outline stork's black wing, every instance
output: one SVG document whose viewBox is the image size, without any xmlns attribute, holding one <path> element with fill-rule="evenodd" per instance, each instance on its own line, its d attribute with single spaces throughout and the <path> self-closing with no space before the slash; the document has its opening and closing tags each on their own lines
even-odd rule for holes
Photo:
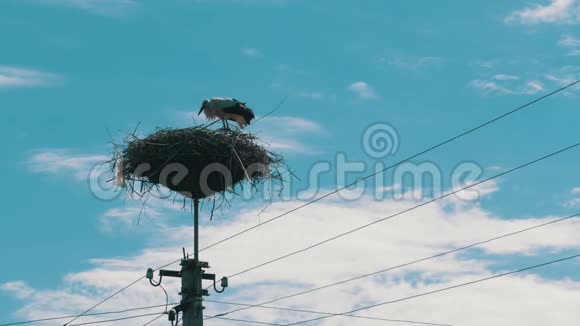
<svg viewBox="0 0 580 326">
<path fill-rule="evenodd" d="M 249 124 L 251 120 L 255 118 L 254 114 L 252 110 L 246 106 L 241 104 L 241 103 L 236 104 L 236 105 L 224 108 L 221 110 L 225 113 L 239 115 L 243 117 L 246 121 Z"/>
<path fill-rule="evenodd" d="M 232 100 L 241 104 L 245 106 L 246 102 L 243 102 L 234 98 L 232 98 Z"/>
</svg>

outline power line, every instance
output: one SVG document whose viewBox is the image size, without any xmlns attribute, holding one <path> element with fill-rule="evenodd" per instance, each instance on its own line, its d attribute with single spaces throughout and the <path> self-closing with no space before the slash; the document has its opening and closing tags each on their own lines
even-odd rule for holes
<svg viewBox="0 0 580 326">
<path fill-rule="evenodd" d="M 229 276 L 228 278 L 232 278 L 281 260 L 309 250 L 342 237 L 361 230 L 371 226 L 425 206 L 434 202 L 452 195 L 458 192 L 466 190 L 505 175 L 521 169 L 556 155 L 574 148 L 580 145 L 580 141 L 572 145 L 556 151 L 521 165 L 478 182 L 472 184 L 457 190 L 455 190 L 430 200 L 403 210 L 396 213 L 356 228 L 350 230 L 301 249 L 292 252 L 249 268 Z"/>
<path fill-rule="evenodd" d="M 464 136 L 504 118 L 532 105 L 542 100 L 558 93 L 579 83 L 580 83 L 580 79 L 573 82 L 554 91 L 525 104 L 517 108 L 475 127 L 436 145 L 424 150 L 380 171 L 378 171 L 368 176 L 359 179 L 353 183 L 337 189 L 324 195 L 268 220 L 255 226 L 249 228 L 217 242 L 200 250 L 201 251 L 208 249 L 236 237 L 245 233 L 251 230 L 278 219 L 300 209 L 312 204 L 340 191 L 376 175 L 392 168 L 421 155 L 431 151 Z M 75 317 L 62 326 L 70 326 L 70 323 L 83 316 L 105 302 L 137 283 L 145 277 L 144 275 L 101 301 Z M 160 269 L 178 262 L 180 259 L 172 262 L 159 268 Z M 284 100 L 277 106 L 280 106 L 285 100 Z"/>
<path fill-rule="evenodd" d="M 333 313 L 299 309 L 265 306 L 264 305 L 285 299 L 317 291 L 323 289 L 353 281 L 400 268 L 460 251 L 501 239 L 519 234 L 580 216 L 580 213 L 557 219 L 519 230 L 498 236 L 434 255 L 409 262 L 352 278 L 311 289 L 282 297 L 259 304 L 249 304 L 228 302 L 211 300 L 204 301 L 221 304 L 244 306 L 244 308 L 212 316 L 206 316 L 206 319 L 221 318 L 228 314 L 252 308 L 261 307 L 259 308 L 300 312 L 333 315 Z M 166 304 L 161 304 L 106 312 L 86 314 L 84 316 L 94 316 L 123 313 L 132 311 L 156 308 L 166 306 Z M 57 317 L 53 317 L 2 324 L 0 326 L 8 326 L 61 319 L 75 317 L 73 316 L 61 316 Z M 447 325 L 442 324 L 391 319 L 361 316 L 354 315 L 349 317 L 368 319 L 373 319 L 389 321 L 431 325 Z M 106 320 L 109 321 L 114 321 L 153 315 L 158 315 L 156 320 L 165 314 L 153 313 L 155 314 L 149 314 L 126 317 L 120 319 Z M 168 305 L 175 305 L 179 303 L 171 303 Z M 76 325 L 85 325 L 83 324 L 73 324 Z"/>
<path fill-rule="evenodd" d="M 323 316 L 290 324 L 283 325 L 286 326 L 297 325 L 328 318 L 336 316 L 348 316 L 348 315 L 356 312 L 373 308 L 389 304 L 395 303 L 442 292 L 461 287 L 475 284 L 494 279 L 514 274 L 549 265 L 573 259 L 580 257 L 580 254 L 576 254 L 571 256 L 523 268 L 503 273 L 480 279 L 451 286 L 410 296 L 405 297 L 398 299 L 384 302 L 360 308 L 346 312 L 327 316 Z"/>
<path fill-rule="evenodd" d="M 286 212 L 264 222 L 228 237 L 200 250 L 201 251 L 208 249 L 238 236 L 263 225 L 271 222 L 289 214 L 323 199 L 342 190 L 357 184 L 359 182 L 365 180 L 421 155 L 431 151 L 455 140 L 478 130 L 484 127 L 524 109 L 542 100 L 558 93 L 579 83 L 580 83 L 580 79 L 575 81 L 552 92 L 542 96 L 517 108 L 479 125 L 460 134 L 409 157 L 380 171 L 374 173 L 365 177 L 361 178 L 354 182 L 343 187 L 337 189 Z M 75 317 L 62 326 L 73 326 L 69 324 L 83 316 L 105 302 L 142 280 L 146 276 L 142 276 L 101 301 Z M 178 262 L 181 259 L 179 259 L 157 269 L 160 269 Z"/>
<path fill-rule="evenodd" d="M 580 212 L 572 215 L 536 225 L 494 237 L 486 240 L 480 241 L 464 246 L 453 249 L 430 256 L 418 259 L 370 273 L 365 274 L 317 287 L 307 290 L 284 296 L 258 304 L 251 305 L 220 314 L 222 316 L 241 311 L 257 307 L 262 307 L 267 304 L 302 295 L 339 285 L 379 274 L 405 267 L 429 260 L 465 250 L 481 245 L 512 236 L 536 229 L 561 222 L 580 216 Z"/>
<path fill-rule="evenodd" d="M 130 316 L 113 319 L 97 321 L 80 323 L 74 324 L 70 324 L 70 326 L 78 326 L 96 324 L 110 322 L 125 320 L 138 318 L 155 315 L 160 314 L 158 313 L 148 313 L 150 314 L 145 314 Z"/>
<path fill-rule="evenodd" d="M 440 326 L 451 326 L 453 325 L 436 323 L 413 321 L 407 320 L 393 319 L 374 317 L 354 315 L 347 315 L 350 317 L 362 319 L 373 320 L 377 320 L 393 322 L 406 323 L 423 325 Z M 333 315 L 333 313 L 317 311 L 300 309 L 287 308 L 281 307 L 263 306 L 259 306 L 260 308 L 267 309 L 297 312 L 316 314 Z M 256 305 L 237 303 L 219 301 L 209 300 L 204 301 L 215 303 L 230 305 L 235 305 L 249 307 L 256 307 Z M 218 318 L 224 317 L 221 315 L 216 315 L 208 317 L 203 320 Z"/>
<path fill-rule="evenodd" d="M 146 277 L 146 275 L 144 275 L 139 278 L 107 297 L 91 307 L 82 313 L 76 316 L 62 326 L 74 326 L 69 324 L 81 317 L 84 316 L 95 308 L 99 306 L 112 298 L 127 289 L 134 285 Z M 172 262 L 157 268 L 154 270 L 158 270 L 166 267 L 180 261 L 182 259 L 179 259 Z"/>
<path fill-rule="evenodd" d="M 266 117 L 272 114 L 279 109 L 284 102 L 285 102 L 288 97 L 289 96 L 285 96 L 273 110 L 262 116 L 256 120 L 255 120 L 253 124 L 257 123 L 257 122 Z"/>
<path fill-rule="evenodd" d="M 461 133 L 411 156 L 383 169 L 364 177 L 360 178 L 353 182 L 303 204 L 263 222 L 227 237 L 199 250 L 202 251 L 208 249 L 237 237 L 261 226 L 279 219 L 289 214 L 312 204 L 330 196 L 342 190 L 357 184 L 361 181 L 368 179 L 419 156 L 432 151 L 447 144 L 476 131 L 484 127 L 494 123 L 519 111 L 524 109 L 540 101 L 565 90 L 579 83 L 580 83 L 580 79 L 549 93 L 544 95 L 536 99 L 488 121 Z"/>
<path fill-rule="evenodd" d="M 280 326 L 284 326 L 284 324 L 280 324 L 265 322 L 255 321 L 249 320 L 237 319 L 221 317 L 217 317 L 217 319 L 219 319 L 231 321 L 248 323 L 255 324 L 269 325 Z"/>
<path fill-rule="evenodd" d="M 166 314 L 165 312 L 160 314 L 158 314 L 160 315 L 156 317 L 144 324 L 142 325 L 145 326 L 146 326 L 150 324 L 159 319 Z"/>
<path fill-rule="evenodd" d="M 83 316 L 99 316 L 113 314 L 117 314 L 129 312 L 138 310 L 142 310 L 163 307 L 167 304 L 160 304 L 162 305 L 157 305 L 140 307 L 122 310 L 113 311 L 96 313 L 88 313 Z M 39 319 L 30 320 L 0 324 L 0 326 L 9 326 L 25 324 L 32 323 L 47 321 L 63 319 L 76 317 L 78 315 L 69 315 L 67 316 L 51 317 Z M 179 303 L 172 303 L 169 305 L 175 305 Z"/>
<path fill-rule="evenodd" d="M 360 316 L 351 316 L 356 318 L 397 322 L 438 326 L 450 326 L 452 325 L 444 324 L 423 322 L 384 318 Z M 146 306 L 121 310 L 97 313 L 87 314 L 84 316 L 96 316 L 112 314 L 116 314 L 140 310 L 163 307 L 167 304 L 161 304 L 159 305 Z M 264 306 L 260 305 L 260 308 L 267 309 L 298 312 L 320 314 L 331 314 L 333 313 L 308 310 L 287 308 L 281 307 Z M 0 326 L 9 326 L 30 323 L 70 318 L 75 316 L 61 316 L 59 317 L 54 317 L 32 320 L 2 324 Z M 98 323 L 136 318 L 145 316 L 156 315 L 154 319 L 144 325 L 147 325 L 162 317 L 166 313 L 153 313 L 151 314 L 146 314 L 94 322 L 90 323 Z M 241 306 L 248 307 L 256 307 L 259 305 L 210 300 L 203 300 L 208 302 L 220 304 Z M 223 317 L 228 313 L 212 316 L 206 316 L 206 319 L 211 319 Z M 168 305 L 176 305 L 180 303 L 171 303 Z M 85 325 L 85 323 L 81 324 L 75 324 L 70 326 L 79 325 Z"/>
<path fill-rule="evenodd" d="M 273 325 L 278 326 L 283 326 L 285 325 L 272 323 L 256 321 L 240 319 L 227 318 L 223 317 L 215 317 L 218 319 L 231 321 L 248 323 L 253 324 Z M 180 323 L 176 326 L 184 326 L 182 325 L 184 324 Z"/>
</svg>

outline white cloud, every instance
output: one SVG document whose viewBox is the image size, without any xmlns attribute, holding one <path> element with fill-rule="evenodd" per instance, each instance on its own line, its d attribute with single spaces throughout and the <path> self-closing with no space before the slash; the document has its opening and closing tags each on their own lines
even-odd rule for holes
<svg viewBox="0 0 580 326">
<path fill-rule="evenodd" d="M 553 70 L 543 76 L 546 81 L 553 85 L 552 87 L 560 87 L 568 85 L 574 82 L 580 78 L 580 66 L 565 66 L 558 69 Z M 568 96 L 572 96 L 574 91 L 580 91 L 580 85 L 576 85 L 569 88 L 562 93 Z"/>
<path fill-rule="evenodd" d="M 62 82 L 62 77 L 58 75 L 25 68 L 13 66 L 0 66 L 0 88 L 41 87 L 54 85 Z"/>
<path fill-rule="evenodd" d="M 516 80 L 520 79 L 520 77 L 512 75 L 502 74 L 497 74 L 493 76 L 493 79 L 498 80 Z"/>
<path fill-rule="evenodd" d="M 512 91 L 496 83 L 491 81 L 479 80 L 474 80 L 470 82 L 471 86 L 481 91 L 485 95 L 494 93 L 503 94 L 510 94 L 513 92 Z"/>
<path fill-rule="evenodd" d="M 316 122 L 297 117 L 287 116 L 268 116 L 261 120 L 265 123 L 269 124 L 274 125 L 278 128 L 285 128 L 297 132 L 310 132 L 319 133 L 324 131 L 324 128 Z"/>
<path fill-rule="evenodd" d="M 580 39 L 577 39 L 569 35 L 563 37 L 559 40 L 558 45 L 565 47 L 580 47 Z"/>
<path fill-rule="evenodd" d="M 163 187 L 160 192 L 154 191 L 155 196 L 146 196 L 144 199 L 136 195 L 127 194 L 124 202 L 124 206 L 107 209 L 99 218 L 100 230 L 105 233 L 113 235 L 125 235 L 133 233 L 137 233 L 149 235 L 154 235 L 160 231 L 169 233 L 169 229 L 177 231 L 159 239 L 159 243 L 163 244 L 176 239 L 183 239 L 178 229 L 169 225 L 171 223 L 179 223 L 171 218 L 177 215 L 192 215 L 182 200 L 171 201 L 160 198 L 172 198 L 170 191 Z"/>
<path fill-rule="evenodd" d="M 571 208 L 579 207 L 580 205 L 580 198 L 574 198 L 567 201 L 564 206 L 567 207 L 573 207 Z"/>
<path fill-rule="evenodd" d="M 523 9 L 514 12 L 508 15 L 505 19 L 506 22 L 518 22 L 524 24 L 554 23 L 557 24 L 575 24 L 580 22 L 580 0 L 549 0 L 549 3 L 545 4 L 535 4 Z"/>
<path fill-rule="evenodd" d="M 358 81 L 353 83 L 348 86 L 348 90 L 354 93 L 360 98 L 366 100 L 368 100 L 377 99 L 378 97 L 373 88 L 363 81 Z"/>
<path fill-rule="evenodd" d="M 321 125 L 314 121 L 292 116 L 268 116 L 259 121 L 259 124 L 251 125 L 252 129 L 260 132 L 260 137 L 270 150 L 279 151 L 286 153 L 292 152 L 306 154 L 316 154 L 321 152 L 313 146 L 313 142 L 306 139 L 315 135 L 321 136 L 326 134 L 326 130 Z"/>
<path fill-rule="evenodd" d="M 156 218 L 161 216 L 161 212 L 156 209 L 149 208 L 145 209 L 143 205 L 133 205 L 125 208 L 112 208 L 106 211 L 100 218 L 101 227 L 101 231 L 109 233 L 115 233 L 120 231 L 118 230 L 131 230 L 132 226 L 136 226 L 142 215 L 149 217 L 154 217 Z M 146 203 L 142 204 L 146 206 Z"/>
<path fill-rule="evenodd" d="M 268 137 L 264 139 L 264 142 L 270 150 L 278 152 L 288 153 L 288 152 L 304 154 L 317 154 L 322 153 L 318 150 L 316 150 L 307 145 L 303 142 L 293 140 L 289 139 L 282 139 L 284 138 L 279 139 L 275 137 Z"/>
<path fill-rule="evenodd" d="M 478 185 L 468 189 L 457 191 L 451 199 L 456 203 L 468 202 L 477 201 L 483 197 L 488 196 L 499 191 L 499 187 L 496 180 L 492 180 Z M 470 183 L 468 184 L 464 184 L 459 187 L 459 189 L 463 188 L 474 183 Z"/>
<path fill-rule="evenodd" d="M 4 291 L 9 293 L 15 297 L 19 299 L 25 299 L 30 297 L 34 292 L 34 290 L 24 282 L 20 281 L 14 281 L 12 282 L 8 282 L 1 285 L 0 286 L 0 291 Z"/>
<path fill-rule="evenodd" d="M 513 83 L 519 79 L 505 77 L 497 78 L 497 74 L 492 80 L 474 80 L 470 82 L 470 86 L 480 91 L 484 95 L 489 95 L 493 94 L 498 95 L 533 95 L 545 89 L 541 82 L 534 80 L 527 81 L 523 83 Z"/>
<path fill-rule="evenodd" d="M 574 198 L 572 198 L 566 201 L 563 206 L 573 208 L 580 207 L 580 197 L 577 196 L 580 195 L 580 187 L 575 187 L 570 190 L 570 194 L 574 196 Z"/>
<path fill-rule="evenodd" d="M 230 288 L 220 295 L 211 294 L 213 300 L 256 303 L 382 269 L 552 220 L 554 217 L 528 218 L 504 220 L 479 207 L 462 207 L 450 212 L 440 205 L 429 205 L 410 213 L 359 231 L 306 252 L 230 279 Z M 542 253 L 542 257 L 535 257 L 533 261 L 543 261 L 551 259 L 545 250 L 580 249 L 580 221 L 569 220 L 481 246 L 484 253 L 498 255 L 479 259 L 453 254 L 323 290 L 281 301 L 271 305 L 334 312 L 347 311 L 364 305 L 391 300 L 492 275 L 492 266 L 505 258 L 513 261 L 513 255 Z M 551 324 L 574 325 L 580 314 L 575 305 L 580 299 L 580 283 L 570 280 L 548 280 L 532 273 L 515 275 L 480 284 L 361 312 L 362 315 L 460 325 L 520 324 L 534 326 Z M 289 216 L 201 253 L 202 259 L 209 261 L 212 268 L 208 270 L 219 277 L 234 273 L 410 207 L 414 202 L 364 199 L 356 202 L 342 202 L 335 197 L 314 204 Z M 21 320 L 77 313 L 141 276 L 147 267 L 157 267 L 180 257 L 179 246 L 191 244 L 191 226 L 159 230 L 149 247 L 134 255 L 122 257 L 91 259 L 89 268 L 63 276 L 61 283 L 47 289 L 34 288 L 24 281 L 5 282 L 0 289 L 22 303 L 21 308 L 14 312 L 14 317 Z M 227 223 L 203 223 L 200 242 L 202 248 L 257 223 L 258 209 L 236 208 Z M 124 309 L 165 303 L 165 294 L 144 280 L 99 307 L 94 312 Z M 316 316 L 255 308 L 227 316 L 266 322 L 295 321 Z M 370 325 L 368 320 L 337 317 L 326 320 L 320 325 Z M 272 204 L 267 212 L 268 217 L 273 217 L 303 203 L 290 201 Z M 179 280 L 165 277 L 163 282 L 172 302 L 178 301 Z M 211 315 L 236 307 L 206 303 L 206 314 Z M 125 325 L 143 325 L 149 318 L 125 321 Z M 155 239 L 168 236 L 172 239 L 170 244 L 159 246 Z M 162 311 L 163 307 L 139 311 L 143 313 Z M 104 319 L 100 317 L 83 317 L 84 322 Z M 229 325 L 224 321 L 214 320 L 214 325 Z M 308 266 L 296 274 L 296 266 Z M 113 316 L 120 317 L 136 314 L 132 312 Z M 458 312 L 456 302 L 462 302 L 462 308 Z M 176 264 L 165 268 L 179 270 Z"/>
<path fill-rule="evenodd" d="M 555 83 L 561 86 L 563 86 L 571 83 L 575 80 L 573 78 L 567 77 L 557 77 L 553 75 L 547 74 L 545 76 L 546 79 Z"/>
<path fill-rule="evenodd" d="M 378 187 L 375 191 L 387 193 L 393 191 L 402 189 L 402 188 L 401 184 L 392 184 L 394 185 Z"/>
<path fill-rule="evenodd" d="M 110 159 L 110 157 L 104 155 L 90 154 L 74 154 L 69 151 L 63 150 L 48 150 L 44 151 L 39 151 L 33 154 L 31 158 L 26 163 L 30 170 L 35 173 L 65 175 L 77 180 L 88 180 L 91 170 L 96 167 L 101 163 Z"/>
<path fill-rule="evenodd" d="M 137 6 L 137 1 L 133 0 L 36 0 L 36 2 L 40 3 L 65 6 L 82 10 L 95 14 L 104 16 L 117 17 L 125 15 L 129 10 Z"/>
<path fill-rule="evenodd" d="M 562 47 L 567 49 L 567 51 L 566 55 L 571 56 L 580 56 L 580 39 L 575 38 L 569 35 L 563 37 L 559 40 L 558 45 Z"/>
<path fill-rule="evenodd" d="M 263 57 L 263 54 L 258 49 L 245 47 L 241 51 L 242 54 L 246 56 L 259 58 Z"/>
<path fill-rule="evenodd" d="M 544 90 L 544 88 L 542 84 L 540 82 L 536 81 L 530 81 L 526 84 L 529 88 L 531 93 L 533 94 L 538 92 Z"/>
<path fill-rule="evenodd" d="M 267 116 L 260 120 L 249 125 L 246 130 L 253 132 L 258 133 L 261 140 L 270 150 L 306 154 L 315 154 L 321 152 L 314 148 L 310 142 L 304 140 L 313 134 L 321 135 L 325 135 L 326 131 L 323 126 L 314 121 L 298 117 L 286 116 Z M 208 122 L 202 115 L 197 117 L 197 112 L 176 112 L 176 120 L 182 124 L 186 121 L 188 126 L 204 124 Z"/>
</svg>

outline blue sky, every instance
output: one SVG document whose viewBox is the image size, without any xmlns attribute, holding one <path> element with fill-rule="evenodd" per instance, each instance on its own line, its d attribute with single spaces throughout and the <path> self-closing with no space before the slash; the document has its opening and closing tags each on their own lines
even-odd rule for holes
<svg viewBox="0 0 580 326">
<path fill-rule="evenodd" d="M 0 120 L 4 145 L 1 167 L 6 183 L 2 189 L 4 225 L 0 230 L 0 256 L 5 263 L 0 276 L 0 323 L 38 316 L 22 308 L 28 303 L 42 307 L 42 299 L 7 289 L 6 283 L 19 282 L 39 293 L 84 295 L 88 303 L 113 288 L 86 286 L 95 297 L 78 290 L 67 280 L 108 267 L 93 260 L 120 257 L 136 263 L 129 270 L 144 270 L 152 263 L 176 260 L 182 246 L 189 247 L 189 213 L 156 201 L 137 228 L 136 206 L 131 200 L 100 200 L 89 188 L 89 170 L 110 156 L 109 138 L 119 141 L 139 124 L 139 132 L 146 133 L 157 127 L 182 127 L 196 124 L 191 115 L 206 97 L 223 96 L 243 99 L 261 117 L 287 96 L 285 103 L 271 116 L 249 127 L 269 143 L 272 150 L 284 153 L 287 163 L 303 181 L 293 180 L 292 199 L 260 215 L 263 220 L 299 204 L 295 190 L 308 187 L 310 169 L 319 162 L 328 162 L 332 170 L 318 182 L 323 189 L 335 189 L 336 156 L 342 152 L 348 160 L 366 162 L 366 170 L 348 177 L 349 181 L 372 172 L 377 161 L 389 165 L 580 78 L 580 0 L 526 1 L 441 1 L 429 4 L 423 1 L 385 1 L 219 0 L 213 1 L 5 0 L 0 3 L 0 106 L 5 118 Z M 580 141 L 577 131 L 579 87 L 547 99 L 479 131 L 413 160 L 414 164 L 430 162 L 441 170 L 446 190 L 455 167 L 473 161 L 487 177 Z M 494 235 L 531 218 L 541 219 L 575 213 L 580 203 L 578 167 L 580 152 L 576 149 L 499 179 L 477 200 L 447 216 L 476 214 L 483 230 L 488 218 L 508 223 L 486 234 Z M 473 259 L 483 273 L 550 258 L 553 253 L 572 253 L 580 244 L 571 237 L 546 233 L 545 238 L 558 244 L 513 244 L 522 252 L 496 249 L 459 257 L 449 266 L 464 266 L 464 259 Z M 209 243 L 257 223 L 255 212 L 263 203 L 241 202 L 203 225 L 221 232 L 206 239 Z M 366 154 L 360 143 L 366 128 L 381 121 L 396 129 L 398 150 L 378 160 Z M 569 263 L 535 275 L 556 281 L 573 276 Z M 302 216 L 324 219 L 315 213 L 346 204 L 335 200 Z M 377 219 L 391 209 L 374 202 L 375 211 L 360 207 Z M 249 243 L 265 244 L 269 230 L 250 235 Z M 76 296 L 78 307 L 37 312 L 48 315 L 83 309 Z M 160 248 L 176 254 L 163 258 L 146 256 Z M 427 241 L 418 247 L 434 249 L 450 244 Z M 230 266 L 216 253 L 218 264 L 232 272 L 240 266 Z M 372 270 L 375 263 L 361 261 L 362 272 Z M 387 173 L 385 186 L 393 186 L 393 176 Z M 346 218 L 343 227 L 361 224 Z M 272 279 L 273 284 L 287 285 L 287 280 Z M 267 259 L 256 252 L 255 263 Z M 351 204 L 357 208 L 369 198 Z M 323 234 L 312 234 L 313 239 L 325 238 Z M 90 274 L 91 281 L 102 274 Z"/>
</svg>

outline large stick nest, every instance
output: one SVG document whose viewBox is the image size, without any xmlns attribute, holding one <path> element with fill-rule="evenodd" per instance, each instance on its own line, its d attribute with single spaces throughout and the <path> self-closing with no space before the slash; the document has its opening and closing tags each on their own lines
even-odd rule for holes
<svg viewBox="0 0 580 326">
<path fill-rule="evenodd" d="M 141 181 L 141 191 L 156 185 L 162 185 L 186 197 L 200 199 L 231 190 L 245 180 L 253 187 L 270 179 L 283 180 L 277 168 L 282 166 L 283 157 L 269 151 L 257 143 L 258 139 L 253 135 L 235 130 L 225 129 L 212 130 L 204 126 L 199 126 L 181 129 L 160 129 L 141 140 L 134 136 L 125 140 L 125 147 L 113 161 L 122 163 L 117 167 L 126 181 Z M 133 187 L 132 192 L 140 192 Z"/>
</svg>

